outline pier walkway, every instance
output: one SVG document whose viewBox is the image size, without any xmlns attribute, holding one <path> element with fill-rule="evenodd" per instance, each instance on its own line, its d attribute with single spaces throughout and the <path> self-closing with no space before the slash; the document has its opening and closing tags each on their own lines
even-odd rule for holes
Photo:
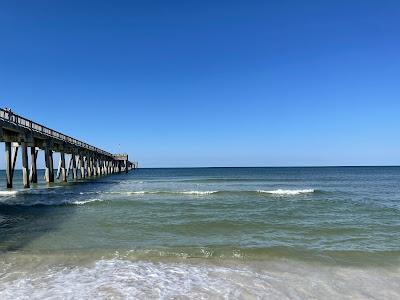
<svg viewBox="0 0 400 300">
<path fill-rule="evenodd" d="M 19 148 L 21 148 L 22 170 L 22 174 L 24 188 L 29 188 L 31 183 L 37 183 L 37 159 L 39 150 L 43 150 L 45 160 L 45 179 L 47 183 L 54 182 L 56 176 L 58 180 L 66 182 L 71 172 L 73 180 L 88 178 L 116 173 L 127 172 L 132 169 L 137 169 L 137 162 L 128 161 L 128 154 L 113 154 L 34 122 L 18 115 L 7 109 L 0 109 L 0 141 L 5 143 L 6 174 L 7 188 L 12 188 L 13 184 L 13 177 Z M 58 165 L 57 174 L 54 173 L 53 152 L 60 152 L 60 160 Z M 29 167 L 28 148 L 30 148 L 31 163 Z M 67 153 L 70 157 L 67 165 L 65 159 Z"/>
</svg>

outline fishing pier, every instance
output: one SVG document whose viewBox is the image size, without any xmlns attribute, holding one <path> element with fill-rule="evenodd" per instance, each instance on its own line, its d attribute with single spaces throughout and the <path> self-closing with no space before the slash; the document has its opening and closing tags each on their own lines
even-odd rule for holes
<svg viewBox="0 0 400 300">
<path fill-rule="evenodd" d="M 55 182 L 55 178 L 62 182 L 66 182 L 70 177 L 74 180 L 83 179 L 124 172 L 137 168 L 137 162 L 132 162 L 128 160 L 128 154 L 113 154 L 98 148 L 20 116 L 7 109 L 0 109 L 0 142 L 5 142 L 5 161 L 7 188 L 13 188 L 13 177 L 19 150 L 21 147 L 22 171 L 22 177 L 24 188 L 29 188 L 31 183 L 38 183 L 37 158 L 40 150 L 44 152 L 45 170 L 45 182 L 50 183 Z M 53 157 L 54 152 L 60 152 L 60 158 L 56 175 L 54 166 Z M 66 165 L 66 155 L 69 155 L 69 160 Z M 28 155 L 30 155 L 30 167 L 29 164 L 29 159 Z"/>
</svg>

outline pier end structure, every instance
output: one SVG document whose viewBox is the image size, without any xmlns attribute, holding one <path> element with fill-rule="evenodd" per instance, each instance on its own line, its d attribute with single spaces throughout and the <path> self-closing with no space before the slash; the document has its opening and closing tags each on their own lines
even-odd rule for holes
<svg viewBox="0 0 400 300">
<path fill-rule="evenodd" d="M 133 162 L 129 161 L 128 156 L 128 154 L 114 154 L 115 166 L 114 165 L 116 172 L 120 173 L 123 172 L 128 173 L 129 170 L 136 169 L 138 166 L 137 162 Z"/>
</svg>

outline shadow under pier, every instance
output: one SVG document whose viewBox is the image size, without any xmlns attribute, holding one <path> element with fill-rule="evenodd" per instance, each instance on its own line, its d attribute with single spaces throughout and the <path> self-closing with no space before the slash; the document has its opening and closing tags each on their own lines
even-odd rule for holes
<svg viewBox="0 0 400 300">
<path fill-rule="evenodd" d="M 74 214 L 76 207 L 69 205 L 61 205 L 57 206 L 49 205 L 35 205 L 31 206 L 19 205 L 12 205 L 0 203 L 0 252 L 15 251 L 23 249 L 31 242 L 50 232 L 57 230 L 60 226 L 60 225 Z"/>
</svg>

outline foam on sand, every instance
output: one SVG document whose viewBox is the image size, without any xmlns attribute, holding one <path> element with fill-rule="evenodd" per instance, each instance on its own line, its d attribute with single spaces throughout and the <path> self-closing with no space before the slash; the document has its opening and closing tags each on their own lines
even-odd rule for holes
<svg viewBox="0 0 400 300">
<path fill-rule="evenodd" d="M 31 271 L 21 273 L 17 276 L 12 276 L 12 269 L 0 282 L 0 296 L 2 300 L 55 298 L 88 299 L 127 299 L 136 298 L 159 299 L 188 298 L 255 299 L 259 298 L 274 299 L 399 299 L 400 295 L 400 273 L 398 269 L 389 270 L 381 269 L 359 269 L 355 268 L 316 266 L 286 262 L 254 266 L 239 264 L 229 265 L 216 265 L 204 263 L 131 261 L 120 259 L 102 259 L 84 266 L 51 266 L 39 269 L 34 266 Z"/>
</svg>

